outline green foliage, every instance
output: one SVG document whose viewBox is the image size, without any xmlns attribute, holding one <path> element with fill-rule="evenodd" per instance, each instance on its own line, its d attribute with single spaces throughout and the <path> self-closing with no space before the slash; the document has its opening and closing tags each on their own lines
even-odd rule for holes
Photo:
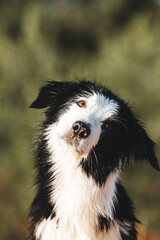
<svg viewBox="0 0 160 240">
<path fill-rule="evenodd" d="M 130 6 L 127 1 L 90 1 L 64 1 L 13 1 L 7 4 L 4 0 L 0 2 L 0 107 L 1 111 L 0 118 L 0 154 L 1 158 L 0 179 L 0 231 L 1 239 L 25 239 L 26 231 L 26 219 L 28 208 L 33 198 L 32 180 L 34 175 L 33 166 L 34 144 L 32 144 L 33 139 L 38 130 L 37 123 L 42 118 L 41 113 L 28 109 L 28 107 L 37 95 L 38 88 L 48 79 L 65 80 L 73 80 L 77 77 L 84 77 L 94 79 L 110 88 L 130 103 L 143 121 L 151 137 L 160 147 L 160 126 L 159 122 L 160 116 L 160 66 L 160 25 L 158 1 L 149 1 L 143 6 L 142 1 L 135 1 L 135 6 Z M 158 230 L 160 219 L 160 213 L 159 204 L 160 198 L 158 173 L 147 166 L 139 166 L 133 165 L 123 173 L 124 182 L 131 196 L 136 203 L 138 215 L 149 231 Z M 160 157 L 158 149 L 156 154 Z"/>
</svg>

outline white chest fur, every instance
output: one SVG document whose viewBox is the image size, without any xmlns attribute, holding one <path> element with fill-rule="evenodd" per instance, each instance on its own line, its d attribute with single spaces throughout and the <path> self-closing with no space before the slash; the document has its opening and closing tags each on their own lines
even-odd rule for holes
<svg viewBox="0 0 160 240">
<path fill-rule="evenodd" d="M 50 198 L 50 202 L 54 204 L 56 213 L 56 218 L 51 220 L 51 219 L 44 220 L 37 225 L 36 232 L 37 239 L 41 236 L 40 240 L 51 240 L 49 239 L 58 240 L 105 240 L 120 240 L 119 227 L 116 225 L 111 226 L 109 232 L 102 232 L 98 230 L 98 216 L 100 215 L 105 217 L 106 216 L 112 219 L 112 212 L 114 201 L 116 200 L 115 191 L 115 184 L 118 179 L 118 172 L 111 173 L 107 179 L 105 185 L 101 187 L 95 184 L 94 180 L 92 178 L 88 178 L 86 174 L 82 172 L 81 167 L 77 167 L 78 165 L 78 159 L 70 152 L 65 152 L 62 148 L 61 150 L 54 152 L 54 164 L 53 166 L 56 177 L 52 183 L 53 192 Z M 58 219 L 58 223 L 56 223 Z"/>
<path fill-rule="evenodd" d="M 38 223 L 35 231 L 36 239 L 39 240 L 83 240 L 121 240 L 121 237 L 119 232 L 119 228 L 118 224 L 112 225 L 107 233 L 105 232 L 107 231 L 101 232 L 95 232 L 95 233 L 91 235 L 87 235 L 82 231 L 79 236 L 76 232 L 74 234 L 74 231 L 76 231 L 76 229 L 74 230 L 70 225 L 66 232 L 63 227 L 63 229 L 57 229 L 56 224 L 56 219 L 52 219 L 52 221 L 49 217 L 46 221 L 46 219 L 42 220 L 39 224 Z M 71 231 L 72 228 L 72 233 Z"/>
</svg>

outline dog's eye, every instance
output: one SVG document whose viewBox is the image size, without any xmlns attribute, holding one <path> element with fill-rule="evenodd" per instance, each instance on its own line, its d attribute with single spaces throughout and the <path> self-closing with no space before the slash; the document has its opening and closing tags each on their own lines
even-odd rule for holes
<svg viewBox="0 0 160 240">
<path fill-rule="evenodd" d="M 105 124 L 107 129 L 112 130 L 114 127 L 114 123 L 112 122 L 108 122 Z"/>
<path fill-rule="evenodd" d="M 86 108 L 86 102 L 82 100 L 80 101 L 79 102 L 78 100 L 77 105 L 82 108 Z"/>
<path fill-rule="evenodd" d="M 109 131 L 113 130 L 114 126 L 114 122 L 110 121 L 106 120 L 108 121 L 103 122 L 101 127 L 102 129 L 102 130 L 106 131 L 107 130 L 111 130 Z"/>
</svg>

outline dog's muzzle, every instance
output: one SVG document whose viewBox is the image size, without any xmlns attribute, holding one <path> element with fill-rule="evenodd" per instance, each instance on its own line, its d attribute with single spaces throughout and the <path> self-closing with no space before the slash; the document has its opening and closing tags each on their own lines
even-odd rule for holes
<svg viewBox="0 0 160 240">
<path fill-rule="evenodd" d="M 75 136 L 81 139 L 87 138 L 90 134 L 90 126 L 85 123 L 81 121 L 77 121 L 73 124 L 72 128 L 74 136 Z"/>
</svg>

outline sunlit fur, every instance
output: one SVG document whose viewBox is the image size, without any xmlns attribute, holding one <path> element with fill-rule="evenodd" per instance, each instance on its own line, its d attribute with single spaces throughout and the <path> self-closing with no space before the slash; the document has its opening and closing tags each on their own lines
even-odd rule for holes
<svg viewBox="0 0 160 240">
<path fill-rule="evenodd" d="M 41 89 L 38 97 L 31 106 L 33 108 L 46 108 L 44 121 L 42 125 L 42 129 L 37 141 L 36 159 L 37 177 L 36 175 L 37 193 L 31 207 L 29 216 L 30 222 L 29 230 L 31 239 L 42 240 L 107 240 L 136 240 L 137 236 L 135 225 L 138 221 L 135 217 L 133 211 L 132 203 L 121 183 L 119 177 L 119 172 L 122 165 L 132 156 L 137 162 L 146 159 L 152 166 L 158 170 L 158 164 L 154 152 L 154 144 L 147 135 L 140 123 L 134 116 L 130 109 L 125 102 L 116 96 L 107 89 L 94 83 L 85 80 L 78 82 L 50 82 Z M 90 130 L 87 137 L 81 137 L 73 134 L 73 126 L 76 121 L 80 121 L 86 124 Z M 85 106 L 81 107 L 76 103 L 79 101 L 85 101 Z"/>
</svg>

